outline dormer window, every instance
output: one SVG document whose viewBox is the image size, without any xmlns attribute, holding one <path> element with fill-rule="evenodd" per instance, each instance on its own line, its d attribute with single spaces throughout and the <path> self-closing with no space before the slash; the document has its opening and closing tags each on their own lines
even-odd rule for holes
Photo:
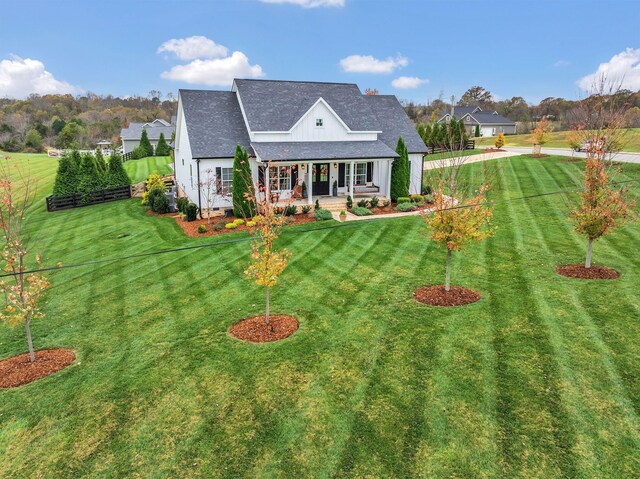
<svg viewBox="0 0 640 479">
<path fill-rule="evenodd" d="M 323 119 L 321 118 L 317 118 L 316 121 L 316 127 L 323 127 Z"/>
</svg>

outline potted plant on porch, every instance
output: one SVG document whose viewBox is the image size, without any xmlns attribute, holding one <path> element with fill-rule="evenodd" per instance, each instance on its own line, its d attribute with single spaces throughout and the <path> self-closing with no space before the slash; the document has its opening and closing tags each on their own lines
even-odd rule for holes
<svg viewBox="0 0 640 479">
<path fill-rule="evenodd" d="M 341 210 L 339 216 L 341 222 L 347 221 L 346 220 L 346 214 L 345 210 Z"/>
<path fill-rule="evenodd" d="M 333 185 L 333 196 L 336 197 L 338 196 L 338 185 L 337 180 L 334 180 Z"/>
</svg>

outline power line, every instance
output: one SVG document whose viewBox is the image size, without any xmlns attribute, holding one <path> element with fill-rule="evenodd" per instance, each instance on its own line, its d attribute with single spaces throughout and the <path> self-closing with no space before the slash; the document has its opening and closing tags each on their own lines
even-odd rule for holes
<svg viewBox="0 0 640 479">
<path fill-rule="evenodd" d="M 120 257 L 82 262 L 65 265 L 26 270 L 21 274 L 29 274 L 82 267 L 101 264 L 111 263 L 133 259 L 171 253 L 232 244 L 250 241 L 254 238 L 250 236 L 247 237 L 201 244 L 134 254 Z M 442 210 L 443 211 L 460 209 L 492 204 L 497 204 L 532 199 L 560 194 L 573 193 L 583 190 L 584 188 L 578 189 L 565 189 L 549 192 L 504 199 L 500 200 L 489 200 L 479 203 L 451 206 Z M 339 228 L 343 228 L 357 225 L 358 221 L 321 227 L 284 232 L 283 236 L 298 234 L 302 234 Z M 635 182 L 640 182 L 640 178 L 634 178 L 610 183 L 616 185 L 625 184 Z M 15 276 L 13 273 L 0 274 L 0 278 Z"/>
</svg>

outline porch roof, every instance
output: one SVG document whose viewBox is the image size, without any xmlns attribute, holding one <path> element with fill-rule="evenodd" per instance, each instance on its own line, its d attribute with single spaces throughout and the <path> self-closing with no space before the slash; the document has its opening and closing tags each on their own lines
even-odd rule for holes
<svg viewBox="0 0 640 479">
<path fill-rule="evenodd" d="M 399 157 L 397 153 L 380 140 L 373 141 L 326 141 L 298 142 L 252 142 L 251 145 L 261 161 L 301 161 L 354 159 L 367 159 L 394 158 Z"/>
</svg>

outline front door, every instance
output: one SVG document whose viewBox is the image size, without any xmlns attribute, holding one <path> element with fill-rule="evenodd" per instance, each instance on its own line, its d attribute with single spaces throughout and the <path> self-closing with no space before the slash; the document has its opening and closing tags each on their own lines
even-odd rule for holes
<svg viewBox="0 0 640 479">
<path fill-rule="evenodd" d="M 321 164 L 313 164 L 312 176 L 313 180 L 312 193 L 314 195 L 329 195 L 330 191 L 329 163 L 323 163 Z"/>
</svg>

